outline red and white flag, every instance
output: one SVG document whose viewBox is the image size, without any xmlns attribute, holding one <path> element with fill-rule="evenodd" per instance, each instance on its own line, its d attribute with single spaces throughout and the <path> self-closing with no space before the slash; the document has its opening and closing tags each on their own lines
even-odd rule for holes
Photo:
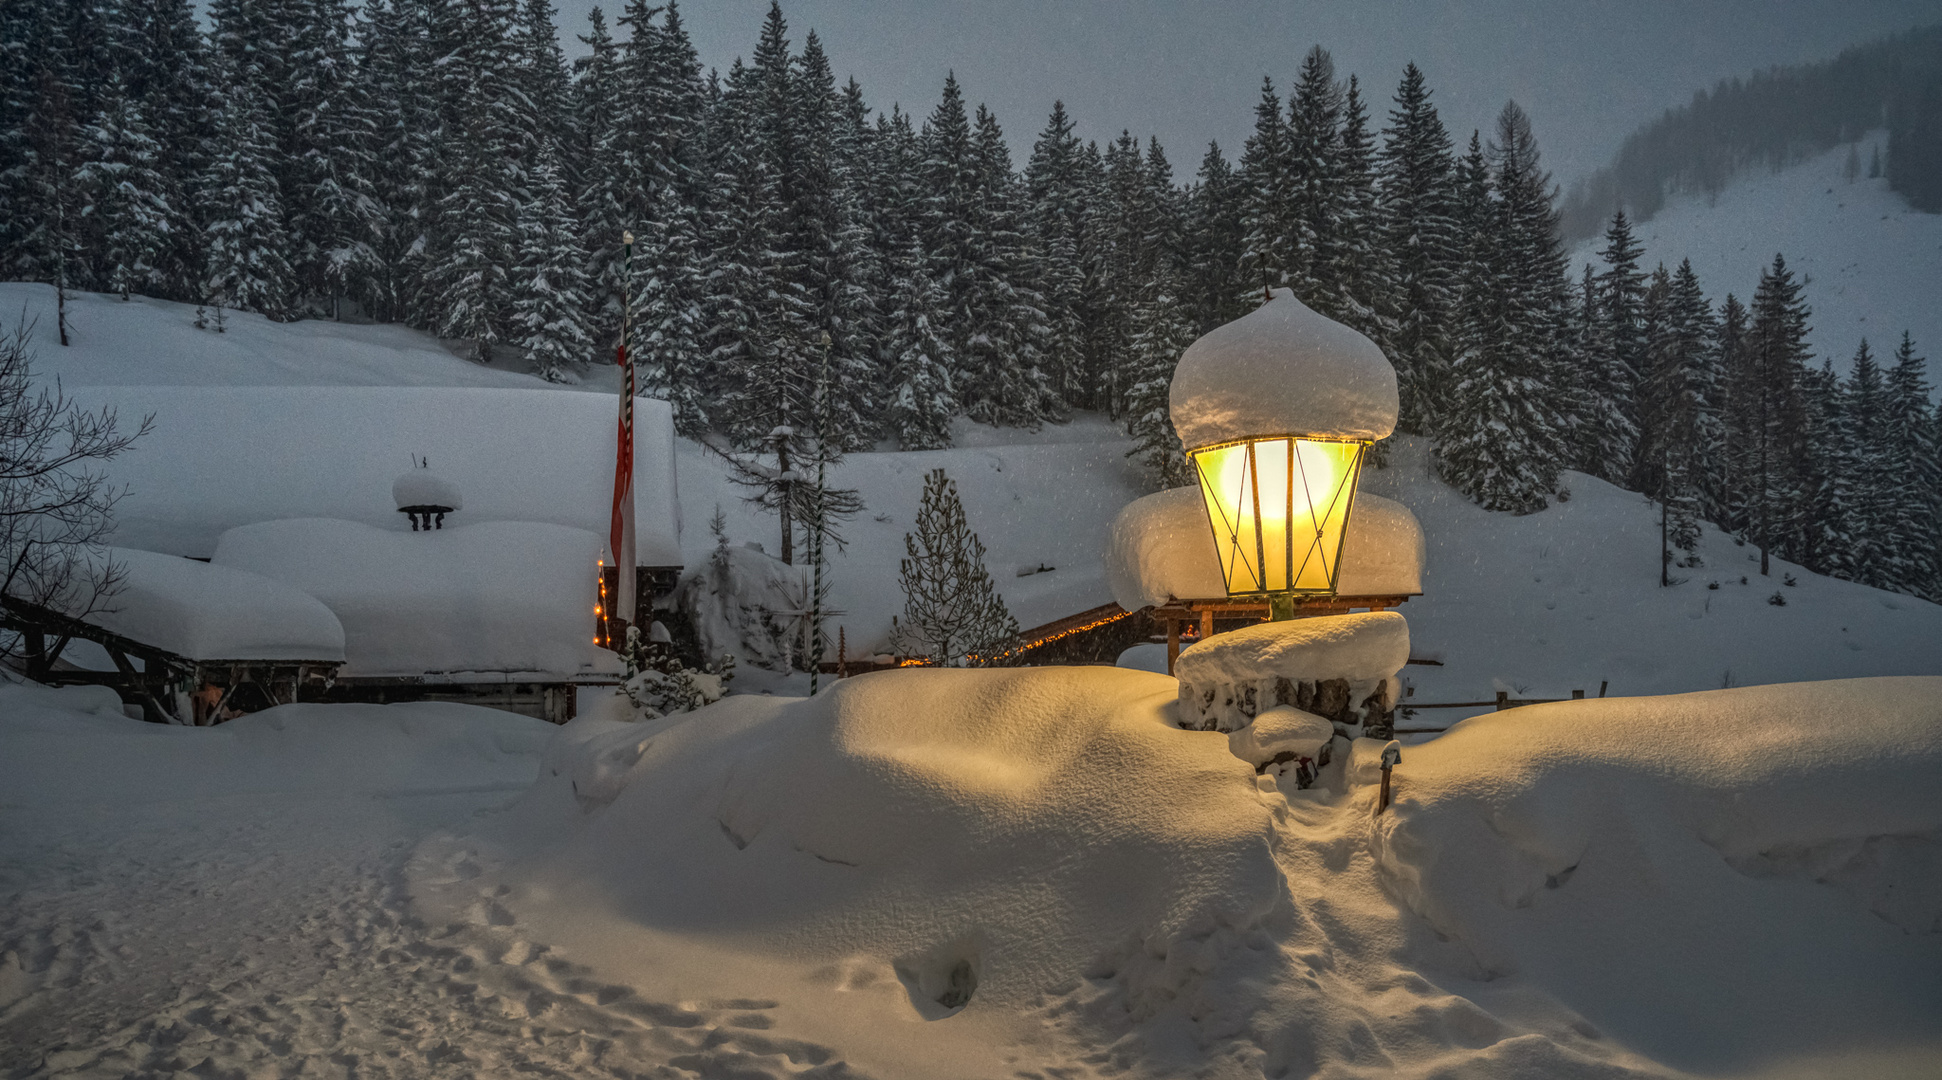
<svg viewBox="0 0 1942 1080">
<path fill-rule="evenodd" d="M 634 373 L 627 352 L 627 327 L 624 319 L 622 337 L 617 350 L 617 361 L 621 370 L 620 401 L 610 534 L 610 544 L 617 570 L 617 594 L 613 599 L 613 614 L 625 625 L 633 625 L 636 618 L 636 532 L 633 483 L 634 465 Z M 632 235 L 625 236 L 631 263 Z"/>
</svg>

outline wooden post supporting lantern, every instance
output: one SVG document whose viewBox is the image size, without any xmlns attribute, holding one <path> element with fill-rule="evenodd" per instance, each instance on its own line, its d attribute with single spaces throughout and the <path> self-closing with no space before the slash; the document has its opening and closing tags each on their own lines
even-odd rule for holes
<svg viewBox="0 0 1942 1080">
<path fill-rule="evenodd" d="M 1171 414 L 1199 484 L 1228 597 L 1265 601 L 1274 620 L 1293 618 L 1298 598 L 1336 595 L 1342 548 L 1367 447 L 1393 430 L 1398 402 L 1395 372 L 1378 347 L 1366 337 L 1307 308 L 1287 289 L 1278 289 L 1257 310 L 1200 338 L 1184 352 L 1170 390 Z"/>
</svg>

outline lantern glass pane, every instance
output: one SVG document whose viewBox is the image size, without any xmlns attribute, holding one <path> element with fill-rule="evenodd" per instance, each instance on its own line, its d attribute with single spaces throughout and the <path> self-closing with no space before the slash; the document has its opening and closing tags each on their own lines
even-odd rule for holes
<svg viewBox="0 0 1942 1080">
<path fill-rule="evenodd" d="M 1296 439 L 1283 437 L 1228 444 L 1194 451 L 1191 455 L 1201 486 L 1229 595 L 1284 592 L 1331 593 L 1335 588 L 1341 546 L 1365 443 Z"/>
</svg>

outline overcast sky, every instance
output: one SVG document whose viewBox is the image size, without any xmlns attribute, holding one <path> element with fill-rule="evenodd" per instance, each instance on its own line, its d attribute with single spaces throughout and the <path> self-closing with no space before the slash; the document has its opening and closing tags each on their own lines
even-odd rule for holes
<svg viewBox="0 0 1942 1080">
<path fill-rule="evenodd" d="M 1160 137 L 1180 179 L 1187 179 L 1214 138 L 1232 160 L 1246 137 L 1263 74 L 1285 90 L 1311 44 L 1333 52 L 1340 75 L 1358 74 L 1380 124 L 1405 62 L 1423 68 L 1443 116 L 1461 144 L 1473 127 L 1486 130 L 1506 99 L 1515 99 L 1531 114 L 1546 166 L 1565 183 L 1605 163 L 1628 132 L 1719 79 L 1764 67 L 1830 58 L 1846 46 L 1942 19 L 1942 0 L 1433 0 L 1424 3 L 1112 0 L 784 0 L 793 46 L 815 28 L 841 80 L 854 73 L 873 108 L 886 110 L 896 101 L 922 118 L 933 107 L 946 72 L 954 69 L 970 103 L 987 102 L 1003 125 L 1020 167 L 1054 100 L 1063 99 L 1083 138 L 1109 139 L 1123 129 Z M 683 0 L 682 12 L 705 66 L 722 68 L 753 49 L 769 0 Z M 569 54 L 585 52 L 577 40 L 594 0 L 557 0 Z M 605 0 L 610 21 L 619 4 Z"/>
</svg>

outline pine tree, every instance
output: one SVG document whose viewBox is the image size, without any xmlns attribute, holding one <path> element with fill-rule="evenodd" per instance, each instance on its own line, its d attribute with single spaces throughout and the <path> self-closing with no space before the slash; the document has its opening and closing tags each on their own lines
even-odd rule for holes
<svg viewBox="0 0 1942 1080">
<path fill-rule="evenodd" d="M 513 37 L 516 10 L 512 0 L 475 0 L 461 23 L 453 64 L 471 87 L 449 145 L 458 180 L 437 206 L 438 246 L 425 271 L 434 331 L 445 337 L 471 340 L 475 360 L 488 363 L 494 346 L 506 340 L 510 331 L 509 278 L 518 253 L 517 222 L 520 204 L 529 197 L 531 161 L 523 155 L 527 117 L 519 82 L 516 44 Z"/>
<path fill-rule="evenodd" d="M 1289 102 L 1289 144 L 1288 165 L 1291 170 L 1292 223 L 1295 233 L 1289 244 L 1293 252 L 1290 281 L 1297 297 L 1328 316 L 1342 317 L 1332 302 L 1330 275 L 1341 259 L 1342 150 L 1340 131 L 1344 102 L 1342 88 L 1335 80 L 1335 68 L 1329 52 L 1315 45 L 1305 57 Z"/>
<path fill-rule="evenodd" d="M 984 566 L 985 548 L 969 527 L 955 485 L 940 468 L 927 475 L 914 533 L 906 533 L 906 556 L 900 563 L 900 582 L 905 598 L 905 613 L 893 625 L 893 641 L 899 652 L 942 666 L 984 666 L 1002 658 L 1015 644 L 1019 629 Z"/>
<path fill-rule="evenodd" d="M 1406 67 L 1384 135 L 1379 176 L 1384 246 L 1392 277 L 1387 301 L 1396 323 L 1383 345 L 1397 371 L 1401 409 L 1399 427 L 1406 432 L 1421 434 L 1436 430 L 1446 407 L 1452 348 L 1451 325 L 1455 318 L 1457 249 L 1454 232 L 1451 140 L 1433 105 L 1421 71 L 1413 63 Z"/>
<path fill-rule="evenodd" d="M 699 246 L 698 214 L 669 186 L 659 193 L 653 222 L 637 240 L 635 263 L 641 284 L 635 289 L 634 341 L 629 354 L 634 357 L 643 392 L 670 402 L 677 433 L 699 440 L 710 430 L 715 387 L 704 342 L 706 332 L 701 320 L 708 287 Z"/>
<path fill-rule="evenodd" d="M 1752 318 L 1745 347 L 1746 359 L 1738 372 L 1741 382 L 1732 392 L 1739 461 L 1736 471 L 1743 479 L 1741 518 L 1751 539 L 1761 550 L 1761 574 L 1769 574 L 1771 551 L 1781 547 L 1784 554 L 1798 554 L 1797 538 L 1807 497 L 1805 428 L 1809 417 L 1803 387 L 1809 353 L 1806 341 L 1809 314 L 1799 284 L 1779 254 L 1771 266 L 1763 271 L 1751 309 Z"/>
<path fill-rule="evenodd" d="M 1673 275 L 1655 272 L 1645 306 L 1648 329 L 1640 404 L 1643 421 L 1639 453 L 1644 492 L 1662 502 L 1668 544 L 1693 554 L 1700 537 L 1700 525 L 1709 508 L 1708 488 L 1722 440 L 1717 413 L 1717 331 L 1709 306 L 1688 260 Z"/>
<path fill-rule="evenodd" d="M 1536 148 L 1523 113 L 1512 103 L 1500 115 L 1492 170 L 1476 134 L 1458 171 L 1458 226 L 1465 250 L 1460 279 L 1458 355 L 1453 370 L 1453 406 L 1441 437 L 1440 470 L 1444 478 L 1487 509 L 1526 513 L 1545 507 L 1563 463 L 1562 421 L 1550 395 L 1562 340 L 1565 288 L 1547 176 L 1538 169 Z"/>
<path fill-rule="evenodd" d="M 158 168 L 173 211 L 165 247 L 156 254 L 157 294 L 178 300 L 200 297 L 201 234 L 194 221 L 194 185 L 202 165 L 201 152 L 212 132 L 214 110 L 211 106 L 213 72 L 205 39 L 198 25 L 195 7 L 189 0 L 119 0 L 116 23 L 120 41 L 117 64 L 126 94 L 138 105 L 160 150 Z"/>
<path fill-rule="evenodd" d="M 1081 147 L 1062 102 L 1056 102 L 1046 124 L 1035 141 L 1025 172 L 1026 196 L 1029 202 L 1028 221 L 1038 243 L 1036 288 L 1043 304 L 1047 376 L 1063 404 L 1074 404 L 1090 396 L 1086 378 L 1084 317 L 1085 274 L 1082 262 L 1085 217 L 1081 176 Z"/>
<path fill-rule="evenodd" d="M 950 445 L 950 420 L 958 409 L 951 374 L 955 367 L 952 344 L 940 326 L 946 298 L 929 274 L 927 258 L 914 238 L 902 259 L 892 267 L 897 290 L 889 306 L 882 348 L 888 360 L 888 388 L 884 424 L 886 432 L 895 436 L 903 450 L 939 449 Z"/>
<path fill-rule="evenodd" d="M 1895 519 L 1893 500 L 1897 478 L 1886 473 L 1884 451 L 1890 449 L 1890 403 L 1880 367 L 1864 337 L 1856 350 L 1842 394 L 1841 424 L 1833 451 L 1834 470 L 1840 496 L 1839 517 L 1818 523 L 1830 540 L 1823 560 L 1829 573 L 1877 587 L 1889 588 L 1893 579 Z"/>
<path fill-rule="evenodd" d="M 273 318 L 284 318 L 297 286 L 288 256 L 289 247 L 280 190 L 269 163 L 276 153 L 256 86 L 242 71 L 229 70 L 223 105 L 199 187 L 204 228 L 205 273 L 203 287 L 211 304 L 258 311 Z"/>
<path fill-rule="evenodd" d="M 167 283 L 157 261 L 171 246 L 171 229 L 182 218 L 172 204 L 172 192 L 163 171 L 162 147 L 156 142 L 140 109 L 116 80 L 112 80 L 101 112 L 81 134 L 82 161 L 75 171 L 74 182 L 80 193 L 84 248 L 96 253 L 96 279 L 128 300 L 131 291 L 156 292 Z"/>
<path fill-rule="evenodd" d="M 585 256 L 577 240 L 577 225 L 570 213 L 565 183 L 549 149 L 544 149 L 535 169 L 532 196 L 520 206 L 516 226 L 519 245 L 517 267 L 510 283 L 512 342 L 527 353 L 532 371 L 550 382 L 564 382 L 585 370 L 596 349 L 585 323 L 588 283 L 583 269 Z"/>
<path fill-rule="evenodd" d="M 1600 321 L 1584 378 L 1591 410 L 1584 429 L 1585 442 L 1578 447 L 1582 469 L 1617 485 L 1633 483 L 1639 437 L 1637 407 L 1638 384 L 1644 364 L 1645 335 L 1642 319 L 1646 277 L 1637 267 L 1642 253 L 1634 241 L 1629 221 L 1622 209 L 1616 211 L 1605 235 L 1606 246 L 1599 254 L 1607 268 L 1598 276 Z"/>
<path fill-rule="evenodd" d="M 1756 457 L 1758 414 L 1749 345 L 1749 312 L 1735 296 L 1729 293 L 1721 305 L 1717 323 L 1718 412 L 1721 429 L 1721 448 L 1713 466 L 1713 507 L 1710 517 L 1731 533 L 1744 536 L 1750 524 L 1746 516 L 1752 486 L 1745 469 Z"/>
<path fill-rule="evenodd" d="M 1237 259 L 1242 247 L 1243 227 L 1238 178 L 1216 143 L 1210 143 L 1186 200 L 1183 261 L 1183 295 L 1195 332 L 1204 333 L 1246 313 L 1239 301 L 1242 290 Z"/>
<path fill-rule="evenodd" d="M 431 321 L 423 303 L 422 280 L 438 203 L 445 186 L 438 146 L 442 128 L 434 73 L 437 69 L 431 18 L 423 0 L 376 0 L 365 7 L 358 35 L 358 84 L 370 112 L 370 195 L 377 208 L 372 265 L 352 293 L 374 318 L 423 326 Z"/>
<path fill-rule="evenodd" d="M 1937 457 L 1937 431 L 1929 415 L 1930 388 L 1926 380 L 1925 359 L 1917 355 L 1911 336 L 1905 331 L 1886 378 L 1884 428 L 1880 444 L 1874 450 L 1885 482 L 1886 519 L 1883 526 L 1886 555 L 1881 587 L 1934 599 L 1942 598 L 1942 460 Z"/>
<path fill-rule="evenodd" d="M 360 286 L 376 269 L 384 214 L 377 200 L 375 144 L 380 116 L 353 70 L 349 10 L 343 0 L 295 0 L 290 6 L 301 29 L 290 50 L 290 69 L 296 81 L 281 97 L 292 113 L 280 178 L 293 244 L 293 260 L 301 290 L 310 298 L 325 302 L 332 315 L 340 314 L 342 298 L 369 291 Z"/>
<path fill-rule="evenodd" d="M 1126 407 L 1126 426 L 1136 445 L 1126 456 L 1139 458 L 1159 488 L 1192 482 L 1182 446 L 1170 419 L 1169 396 L 1172 377 L 1180 356 L 1197 337 L 1177 274 L 1167 271 L 1155 282 L 1149 296 L 1136 306 L 1133 318 L 1132 358 Z"/>
<path fill-rule="evenodd" d="M 1029 268 L 1035 255 L 1026 239 L 1022 208 L 1023 193 L 1012 171 L 1002 133 L 994 116 L 982 104 L 977 111 L 971 150 L 978 176 L 972 236 L 973 279 L 965 311 L 972 323 L 959 344 L 958 374 L 954 379 L 959 404 L 970 418 L 981 423 L 1036 429 L 1046 417 L 1060 415 L 1060 403 L 1044 372 L 1046 328 L 1043 298 L 1031 285 Z"/>
<path fill-rule="evenodd" d="M 1255 108 L 1255 127 L 1243 148 L 1239 164 L 1239 180 L 1243 237 L 1240 255 L 1240 300 L 1262 296 L 1265 289 L 1287 285 L 1295 271 L 1298 258 L 1293 164 L 1289 133 L 1281 113 L 1281 103 L 1271 80 L 1264 77 L 1261 97 Z"/>
</svg>

